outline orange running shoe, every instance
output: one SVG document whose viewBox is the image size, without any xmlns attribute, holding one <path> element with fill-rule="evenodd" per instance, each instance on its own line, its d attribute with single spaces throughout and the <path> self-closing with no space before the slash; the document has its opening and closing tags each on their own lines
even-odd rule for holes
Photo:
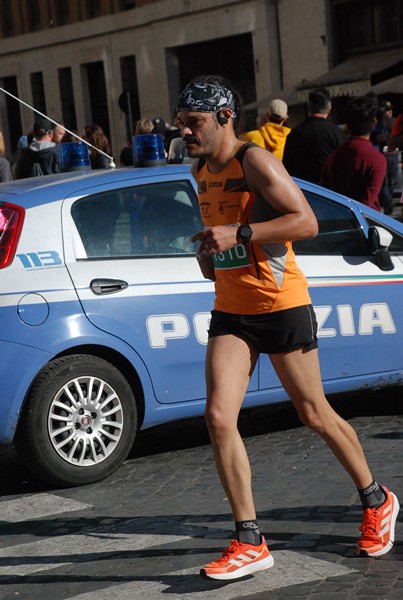
<svg viewBox="0 0 403 600">
<path fill-rule="evenodd" d="M 400 507 L 397 497 L 384 486 L 381 486 L 386 495 L 386 501 L 378 508 L 370 508 L 364 509 L 363 522 L 359 530 L 363 533 L 357 544 L 358 554 L 373 557 L 382 556 L 391 550 L 394 542 L 395 526 Z"/>
<path fill-rule="evenodd" d="M 268 569 L 273 566 L 274 560 L 262 535 L 262 543 L 257 546 L 249 544 L 241 543 L 236 540 L 232 540 L 230 546 L 225 550 L 220 558 L 216 561 L 206 565 L 200 570 L 200 575 L 211 579 L 220 580 L 228 580 L 237 579 L 258 571 Z"/>
</svg>

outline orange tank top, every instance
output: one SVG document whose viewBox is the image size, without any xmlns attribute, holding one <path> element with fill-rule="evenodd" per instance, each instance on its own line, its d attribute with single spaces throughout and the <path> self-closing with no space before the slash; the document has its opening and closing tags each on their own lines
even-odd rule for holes
<svg viewBox="0 0 403 600">
<path fill-rule="evenodd" d="M 216 310 L 237 314 L 260 314 L 278 311 L 311 303 L 305 276 L 296 264 L 291 242 L 260 244 L 253 241 L 247 245 L 240 244 L 214 256 L 215 278 L 215 290 L 216 296 L 214 306 Z M 242 163 L 244 155 L 251 144 L 244 144 L 233 159 L 223 171 L 217 174 L 210 173 L 203 158 L 199 160 L 197 176 L 200 211 L 205 226 L 242 224 L 267 221 L 275 218 L 277 214 L 267 201 L 254 196 L 246 184 Z"/>
</svg>

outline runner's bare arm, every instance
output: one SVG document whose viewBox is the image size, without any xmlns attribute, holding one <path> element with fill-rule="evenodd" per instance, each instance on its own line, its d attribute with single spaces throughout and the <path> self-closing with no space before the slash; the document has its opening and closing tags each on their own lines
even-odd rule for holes
<svg viewBox="0 0 403 600">
<path fill-rule="evenodd" d="M 285 169 L 281 161 L 270 153 L 260 148 L 252 148 L 247 151 L 243 163 L 246 181 L 248 186 L 255 195 L 264 199 L 278 212 L 280 216 L 270 221 L 255 224 L 251 224 L 253 231 L 253 240 L 261 243 L 268 242 L 283 242 L 288 240 L 292 241 L 314 237 L 318 231 L 317 220 L 304 195 Z"/>
</svg>

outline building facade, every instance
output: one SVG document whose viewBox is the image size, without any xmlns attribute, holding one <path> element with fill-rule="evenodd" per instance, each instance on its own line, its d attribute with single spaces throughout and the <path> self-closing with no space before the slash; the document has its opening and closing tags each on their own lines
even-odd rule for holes
<svg viewBox="0 0 403 600">
<path fill-rule="evenodd" d="M 294 107 L 295 119 L 301 116 L 309 87 L 318 82 L 333 86 L 336 96 L 371 88 L 371 59 L 357 79 L 354 69 L 354 57 L 381 52 L 386 61 L 387 76 L 399 75 L 399 56 L 403 43 L 403 0 L 0 0 L 0 129 L 4 132 L 10 154 L 16 147 L 18 138 L 31 128 L 35 115 L 30 106 L 80 134 L 87 123 L 100 125 L 110 139 L 115 158 L 131 136 L 136 119 L 161 117 L 171 123 L 178 93 L 189 80 L 202 73 L 221 74 L 232 80 L 240 90 L 254 120 L 257 111 L 262 111 L 272 96 L 283 97 Z M 340 76 L 355 81 L 339 81 L 334 71 L 340 65 L 350 64 L 353 59 L 349 74 Z M 357 38 L 357 13 L 365 17 Z"/>
</svg>

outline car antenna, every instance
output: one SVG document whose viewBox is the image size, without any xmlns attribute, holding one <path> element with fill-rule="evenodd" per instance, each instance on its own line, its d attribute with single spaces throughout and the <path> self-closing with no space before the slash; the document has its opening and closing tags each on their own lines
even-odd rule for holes
<svg viewBox="0 0 403 600">
<path fill-rule="evenodd" d="M 77 134 L 67 128 L 45 114 L 36 109 L 32 106 L 22 100 L 8 91 L 1 87 L 0 86 L 0 90 L 12 98 L 41 116 L 47 119 L 55 125 L 63 127 L 67 132 L 99 153 L 108 158 L 110 162 L 110 167 L 112 168 L 116 167 L 115 163 L 112 157 L 103 151 L 97 148 L 87 141 L 82 138 Z"/>
</svg>

